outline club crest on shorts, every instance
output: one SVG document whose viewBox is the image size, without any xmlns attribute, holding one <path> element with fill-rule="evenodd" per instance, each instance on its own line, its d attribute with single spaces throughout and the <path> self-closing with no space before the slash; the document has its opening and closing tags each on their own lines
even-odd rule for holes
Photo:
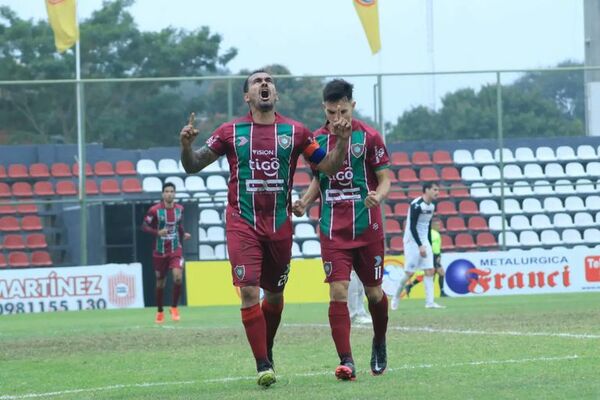
<svg viewBox="0 0 600 400">
<path fill-rule="evenodd" d="M 291 137 L 286 135 L 280 135 L 282 136 L 278 136 L 278 143 L 281 148 L 286 149 L 291 145 Z"/>
<path fill-rule="evenodd" d="M 324 271 L 327 277 L 328 277 L 331 275 L 332 271 L 332 262 L 324 262 L 323 265 Z"/>
<path fill-rule="evenodd" d="M 243 280 L 245 276 L 245 265 L 236 265 L 234 268 L 234 273 L 238 280 Z"/>
<path fill-rule="evenodd" d="M 360 143 L 356 143 L 351 146 L 351 153 L 357 158 L 361 156 L 364 152 L 364 144 Z"/>
</svg>

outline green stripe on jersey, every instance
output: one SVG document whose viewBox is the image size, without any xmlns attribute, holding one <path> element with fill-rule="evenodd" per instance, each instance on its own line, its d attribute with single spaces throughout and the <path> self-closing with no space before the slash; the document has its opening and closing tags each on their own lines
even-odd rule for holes
<svg viewBox="0 0 600 400">
<path fill-rule="evenodd" d="M 288 124 L 278 124 L 277 126 L 277 149 L 276 153 L 279 161 L 279 167 L 277 179 L 283 179 L 283 191 L 276 192 L 275 201 L 275 224 L 277 229 L 285 222 L 288 220 L 287 208 L 289 189 L 289 177 L 291 157 L 293 148 L 293 126 Z"/>
<path fill-rule="evenodd" d="M 181 211 L 178 207 L 174 209 L 175 227 L 175 233 L 174 238 L 172 244 L 172 251 L 173 251 L 179 247 L 179 233 L 177 221 L 178 221 L 181 213 Z"/>
<path fill-rule="evenodd" d="M 351 164 L 353 171 L 353 178 L 352 187 L 359 187 L 360 191 L 361 199 L 366 199 L 368 192 L 366 172 L 365 168 L 366 146 L 365 133 L 362 131 L 353 131 L 350 144 L 351 148 L 350 154 L 351 160 Z M 369 224 L 369 212 L 365 205 L 363 200 L 354 202 L 354 237 L 357 237 L 367 229 Z"/>
<path fill-rule="evenodd" d="M 328 237 L 331 237 L 331 217 L 332 209 L 331 205 L 325 201 L 325 194 L 327 190 L 330 186 L 330 181 L 328 176 L 319 170 L 318 173 L 322 202 L 321 200 L 321 205 L 320 228 L 321 232 Z M 327 154 L 329 152 L 328 143 L 329 135 L 317 135 L 316 139 L 320 147 L 326 150 Z"/>
<path fill-rule="evenodd" d="M 254 226 L 255 218 L 252 194 L 247 191 L 246 180 L 252 179 L 252 172 L 249 166 L 251 150 L 251 140 L 250 136 L 252 128 L 252 123 L 242 123 L 234 125 L 234 142 L 235 150 L 238 162 L 238 200 L 241 216 L 243 218 Z M 244 137 L 247 140 L 239 140 Z"/>
<path fill-rule="evenodd" d="M 165 227 L 166 223 L 166 209 L 158 209 L 157 211 L 158 225 L 157 223 L 158 229 L 159 231 Z M 160 236 L 158 236 L 157 243 L 157 251 L 161 254 L 165 252 L 165 240 Z"/>
</svg>

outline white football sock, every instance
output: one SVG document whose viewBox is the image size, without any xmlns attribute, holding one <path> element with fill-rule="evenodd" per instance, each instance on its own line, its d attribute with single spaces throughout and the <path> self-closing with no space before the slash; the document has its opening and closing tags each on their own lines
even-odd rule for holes
<svg viewBox="0 0 600 400">
<path fill-rule="evenodd" d="M 433 304 L 434 302 L 434 278 L 435 277 L 431 276 L 424 275 L 423 280 L 425 287 L 425 294 L 426 304 Z"/>
</svg>

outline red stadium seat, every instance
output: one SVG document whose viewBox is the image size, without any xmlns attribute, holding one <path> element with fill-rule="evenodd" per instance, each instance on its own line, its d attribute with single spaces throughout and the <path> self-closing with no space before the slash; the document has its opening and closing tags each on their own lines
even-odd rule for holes
<svg viewBox="0 0 600 400">
<path fill-rule="evenodd" d="M 124 178 L 122 182 L 122 191 L 125 193 L 138 193 L 142 192 L 142 187 L 138 179 L 136 178 Z"/>
<path fill-rule="evenodd" d="M 27 182 L 17 182 L 12 185 L 12 192 L 14 196 L 21 197 L 32 197 L 33 195 L 31 184 Z"/>
<path fill-rule="evenodd" d="M 417 151 L 412 154 L 412 164 L 422 166 L 427 166 L 431 165 L 431 160 L 428 152 Z"/>
<path fill-rule="evenodd" d="M 0 165 L 0 179 L 3 179 L 7 177 L 6 170 L 7 169 L 3 166 L 5 165 Z"/>
<path fill-rule="evenodd" d="M 34 184 L 33 190 L 36 196 L 51 196 L 55 195 L 54 189 L 51 182 L 47 181 L 39 181 Z"/>
<path fill-rule="evenodd" d="M 316 204 L 318 205 L 313 205 L 308 211 L 308 215 L 310 219 L 315 220 L 319 220 L 320 204 Z"/>
<path fill-rule="evenodd" d="M 79 175 L 79 165 L 77 162 L 72 165 L 72 175 L 78 177 Z M 87 162 L 85 167 L 86 175 L 86 176 L 90 176 L 94 174 L 93 173 L 91 165 L 88 163 Z"/>
<path fill-rule="evenodd" d="M 71 171 L 68 165 L 64 163 L 53 163 L 51 167 L 51 175 L 56 178 L 68 177 L 72 177 Z"/>
<path fill-rule="evenodd" d="M 22 164 L 11 164 L 8 169 L 8 177 L 11 178 L 16 179 L 29 178 L 29 175 L 28 170 L 26 165 Z"/>
<path fill-rule="evenodd" d="M 50 174 L 49 169 L 47 165 L 42 163 L 35 163 L 29 166 L 29 175 L 33 178 L 49 178 Z"/>
<path fill-rule="evenodd" d="M 303 186 L 301 187 L 308 186 L 310 183 L 312 178 L 311 177 L 307 172 L 301 171 L 299 171 L 295 173 L 294 178 L 294 185 L 297 186 Z"/>
<path fill-rule="evenodd" d="M 422 196 L 423 192 L 422 186 L 420 185 L 410 185 L 408 189 L 408 193 L 407 197 L 410 199 L 414 199 L 419 197 Z"/>
<path fill-rule="evenodd" d="M 458 214 L 454 203 L 450 201 L 443 201 L 439 202 L 436 208 L 436 212 L 440 215 L 445 215 L 449 216 Z"/>
<path fill-rule="evenodd" d="M 58 195 L 65 196 L 73 196 L 77 194 L 77 191 L 73 182 L 71 181 L 59 181 L 56 185 L 56 192 Z"/>
<path fill-rule="evenodd" d="M 494 235 L 488 232 L 482 232 L 484 233 L 479 233 L 476 240 L 477 242 L 477 246 L 482 247 L 496 247 L 497 245 L 496 239 L 495 239 Z"/>
<path fill-rule="evenodd" d="M 388 169 L 388 175 L 391 183 L 393 184 L 397 182 L 398 182 L 397 178 L 394 171 L 390 169 Z"/>
<path fill-rule="evenodd" d="M 459 249 L 472 249 L 476 248 L 476 246 L 471 235 L 467 233 L 459 233 L 455 238 L 455 246 Z"/>
<path fill-rule="evenodd" d="M 303 156 L 299 156 L 301 157 L 298 157 L 296 169 L 310 169 L 310 167 L 305 160 Z"/>
<path fill-rule="evenodd" d="M 102 179 L 100 186 L 100 190 L 102 194 L 120 194 L 120 190 L 118 181 L 114 179 L 104 179 L 103 181 Z"/>
<path fill-rule="evenodd" d="M 132 162 L 127 160 L 121 160 L 123 161 L 118 161 L 116 164 L 116 173 L 119 175 L 136 175 L 137 173 L 134 166 Z"/>
<path fill-rule="evenodd" d="M 385 222 L 385 232 L 389 234 L 401 233 L 401 230 L 399 221 L 394 219 L 388 218 Z"/>
<path fill-rule="evenodd" d="M 52 261 L 49 253 L 45 251 L 39 251 L 39 250 L 33 252 L 31 258 L 31 265 L 34 266 L 50 266 L 52 265 Z"/>
<path fill-rule="evenodd" d="M 438 150 L 433 153 L 433 162 L 434 164 L 443 165 L 453 165 L 453 161 L 448 151 Z"/>
<path fill-rule="evenodd" d="M 444 181 L 461 181 L 461 178 L 458 169 L 454 167 L 443 167 L 441 173 L 441 179 Z"/>
<path fill-rule="evenodd" d="M 411 164 L 409 160 L 408 154 L 404 152 L 393 152 L 392 155 L 391 160 L 391 164 L 395 166 L 399 166 L 404 167 L 410 166 Z"/>
<path fill-rule="evenodd" d="M 446 251 L 449 250 L 453 250 L 454 248 L 454 246 L 453 241 L 451 237 L 445 234 L 443 234 L 441 235 L 442 241 L 442 250 Z"/>
<path fill-rule="evenodd" d="M 404 251 L 403 238 L 402 236 L 393 236 L 390 241 L 390 250 L 397 252 L 402 252 Z"/>
<path fill-rule="evenodd" d="M 466 198 L 470 197 L 470 195 L 468 189 L 461 183 L 452 183 L 450 187 L 450 196 L 454 198 Z"/>
<path fill-rule="evenodd" d="M 435 168 L 431 167 L 425 167 L 420 170 L 419 174 L 421 182 L 422 181 L 429 181 L 436 182 L 440 180 L 440 179 L 437 172 Z"/>
<path fill-rule="evenodd" d="M 27 215 L 22 218 L 21 224 L 22 230 L 29 231 L 43 230 L 42 229 L 42 225 L 41 220 L 38 216 L 32 215 Z"/>
<path fill-rule="evenodd" d="M 418 182 L 419 181 L 414 170 L 409 168 L 403 168 L 398 171 L 398 180 L 399 182 L 408 183 Z"/>
<path fill-rule="evenodd" d="M 409 203 L 397 203 L 394 207 L 394 212 L 395 216 L 400 217 L 406 218 L 408 213 L 409 207 L 410 207 Z"/>
<path fill-rule="evenodd" d="M 466 231 L 466 228 L 463 217 L 449 217 L 446 224 L 446 227 L 449 232 L 459 232 Z"/>
<path fill-rule="evenodd" d="M 19 268 L 23 267 L 27 267 L 31 264 L 29 264 L 29 259 L 27 253 L 20 251 L 15 251 L 8 254 L 8 266 L 11 267 Z"/>
<path fill-rule="evenodd" d="M 0 198 L 7 198 L 12 196 L 11 191 L 9 185 L 3 182 L 0 182 Z"/>
<path fill-rule="evenodd" d="M 446 232 L 447 229 L 446 228 L 443 220 L 442 219 L 438 219 L 439 221 L 439 230 L 437 230 L 441 233 Z"/>
<path fill-rule="evenodd" d="M 393 202 L 396 201 L 400 201 L 405 200 L 407 199 L 406 195 L 402 189 L 395 187 L 393 188 L 392 188 L 388 196 L 388 199 Z"/>
<path fill-rule="evenodd" d="M 28 204 L 26 203 L 34 200 L 32 199 L 21 199 L 19 204 L 16 206 L 16 210 L 18 214 L 36 214 L 38 213 L 38 209 L 37 205 L 32 203 Z"/>
<path fill-rule="evenodd" d="M 35 233 L 28 235 L 26 238 L 26 247 L 30 249 L 41 249 L 46 248 L 48 247 L 45 236 L 43 233 Z"/>
<path fill-rule="evenodd" d="M 21 235 L 19 234 L 9 234 L 4 236 L 3 245 L 4 248 L 8 250 L 21 250 L 25 248 L 25 244 Z"/>
<path fill-rule="evenodd" d="M 479 214 L 477 203 L 472 200 L 462 200 L 459 204 L 459 211 L 461 214 L 470 215 L 475 215 Z"/>
<path fill-rule="evenodd" d="M 1 251 L 0 253 L 0 268 L 6 268 L 7 266 L 7 262 L 5 257 L 3 253 Z"/>
<path fill-rule="evenodd" d="M 386 217 L 390 217 L 393 216 L 393 210 L 390 204 L 385 203 L 384 205 L 383 203 L 383 208 L 384 214 Z"/>
<path fill-rule="evenodd" d="M 442 189 L 440 188 L 439 190 L 438 199 L 446 199 L 450 197 L 447 190 L 446 189 Z"/>
<path fill-rule="evenodd" d="M 0 218 L 0 231 L 5 232 L 16 232 L 21 230 L 20 226 L 19 221 L 18 219 L 12 216 L 6 216 Z"/>
<path fill-rule="evenodd" d="M 86 194 L 89 195 L 97 195 L 99 192 L 97 184 L 95 181 L 96 180 L 86 180 Z"/>
<path fill-rule="evenodd" d="M 16 213 L 17 211 L 15 207 L 11 205 L 0 205 L 0 215 L 11 215 Z"/>
<path fill-rule="evenodd" d="M 468 229 L 472 231 L 486 231 L 489 229 L 486 221 L 484 217 L 477 216 L 469 218 L 468 227 Z"/>
<path fill-rule="evenodd" d="M 115 174 L 115 172 L 111 163 L 107 161 L 99 161 L 95 163 L 94 167 L 94 171 L 95 175 L 100 176 L 111 176 Z"/>
</svg>

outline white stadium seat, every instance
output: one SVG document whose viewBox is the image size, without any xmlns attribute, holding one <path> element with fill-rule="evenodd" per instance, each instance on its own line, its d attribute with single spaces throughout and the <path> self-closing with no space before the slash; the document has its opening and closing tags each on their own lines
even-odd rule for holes
<svg viewBox="0 0 600 400">
<path fill-rule="evenodd" d="M 591 195 L 593 196 L 588 196 L 585 201 L 585 205 L 589 212 L 591 210 L 596 211 L 600 210 L 600 196 L 596 195 Z"/>
<path fill-rule="evenodd" d="M 479 206 L 480 208 L 480 212 L 483 214 L 500 214 L 500 209 L 498 208 L 498 204 L 496 201 L 489 199 L 484 199 L 486 200 L 482 200 Z"/>
<path fill-rule="evenodd" d="M 515 183 L 514 181 L 512 192 L 513 190 L 513 195 L 521 197 L 522 196 L 533 196 L 534 194 L 533 189 L 532 191 L 531 187 L 527 181 L 516 181 Z"/>
<path fill-rule="evenodd" d="M 570 180 L 564 179 L 558 179 L 555 183 L 555 193 L 563 195 L 575 194 L 575 190 Z"/>
<path fill-rule="evenodd" d="M 471 185 L 470 189 L 470 193 L 472 197 L 477 198 L 481 198 L 490 197 L 491 195 L 490 191 L 485 183 L 478 183 L 476 182 Z"/>
<path fill-rule="evenodd" d="M 316 238 L 317 236 L 314 227 L 309 223 L 299 223 L 295 226 L 294 233 L 295 238 L 300 239 L 309 239 Z"/>
<path fill-rule="evenodd" d="M 597 189 L 595 187 L 592 181 L 588 179 L 578 179 L 575 185 L 575 189 L 577 193 L 595 193 Z"/>
<path fill-rule="evenodd" d="M 536 181 L 535 181 L 532 187 L 535 194 L 544 196 L 553 194 L 553 188 L 549 181 L 545 180 L 538 180 Z"/>
<path fill-rule="evenodd" d="M 583 241 L 588 242 L 586 243 L 599 244 L 600 242 L 600 229 L 594 228 L 587 228 L 589 229 L 585 229 L 583 236 Z"/>
<path fill-rule="evenodd" d="M 500 216 L 492 216 L 489 218 L 488 225 L 490 230 L 501 230 L 503 229 L 502 222 L 502 217 Z M 505 226 L 508 230 L 509 227 L 509 224 L 508 224 L 505 219 Z"/>
<path fill-rule="evenodd" d="M 524 147 L 520 147 L 515 150 L 515 157 L 516 161 L 521 162 L 535 162 L 536 160 L 535 156 L 531 148 Z"/>
<path fill-rule="evenodd" d="M 520 205 L 518 201 L 514 199 L 505 199 L 504 202 L 504 210 L 506 214 L 516 214 L 521 213 L 521 209 Z"/>
<path fill-rule="evenodd" d="M 158 173 L 155 162 L 153 160 L 149 159 L 141 159 L 137 162 L 136 169 L 137 173 L 141 175 L 154 175 Z"/>
<path fill-rule="evenodd" d="M 502 154 L 503 162 L 504 163 L 511 163 L 516 161 L 512 151 L 511 150 L 507 148 L 503 148 L 501 153 L 500 149 L 495 149 L 494 152 L 494 159 L 498 164 L 500 161 L 500 154 Z"/>
<path fill-rule="evenodd" d="M 203 209 L 200 213 L 200 224 L 222 224 L 223 220 L 222 222 L 220 214 L 218 211 L 211 209 Z"/>
<path fill-rule="evenodd" d="M 562 233 L 562 237 L 563 243 L 570 244 L 578 244 L 582 242 L 582 238 L 580 233 L 578 230 L 574 229 L 565 229 Z"/>
<path fill-rule="evenodd" d="M 531 247 L 540 245 L 540 241 L 538 236 L 536 232 L 530 230 L 528 231 L 522 231 L 519 236 L 520 242 L 520 244 L 526 246 Z"/>
<path fill-rule="evenodd" d="M 593 161 L 595 162 L 589 162 L 586 167 L 586 174 L 591 177 L 598 178 L 600 175 L 600 162 Z"/>
<path fill-rule="evenodd" d="M 577 149 L 577 159 L 585 161 L 590 161 L 597 160 L 599 156 L 591 145 L 580 145 Z"/>
<path fill-rule="evenodd" d="M 556 157 L 552 148 L 543 146 L 536 149 L 536 158 L 538 161 L 545 162 L 551 162 L 556 160 Z"/>
<path fill-rule="evenodd" d="M 549 197 L 544 199 L 544 210 L 551 213 L 560 212 L 564 211 L 564 208 L 562 202 L 559 198 L 555 197 Z"/>
<path fill-rule="evenodd" d="M 292 218 L 293 222 L 308 222 L 310 221 L 310 217 L 308 216 L 308 212 L 306 212 L 300 217 L 298 217 L 293 214 L 292 213 Z M 294 203 L 294 199 L 292 197 L 292 204 Z"/>
<path fill-rule="evenodd" d="M 508 247 L 516 247 L 520 245 L 517 235 L 513 232 L 509 231 L 505 232 L 505 241 L 506 239 L 505 245 Z M 501 246 L 503 243 L 503 235 L 501 231 L 499 234 L 498 232 L 498 242 Z"/>
<path fill-rule="evenodd" d="M 524 178 L 523 174 L 520 167 L 518 165 L 512 164 L 508 164 L 510 165 L 505 165 L 503 169 L 504 177 L 506 179 L 512 180 L 515 179 L 520 179 Z"/>
<path fill-rule="evenodd" d="M 162 181 L 157 177 L 151 176 L 153 177 L 147 177 L 143 179 L 142 186 L 144 192 L 151 192 L 149 193 L 158 192 L 162 192 Z"/>
<path fill-rule="evenodd" d="M 218 159 L 203 169 L 202 172 L 211 173 L 218 172 L 216 173 L 221 172 L 221 167 Z"/>
<path fill-rule="evenodd" d="M 473 154 L 473 161 L 477 164 L 490 164 L 494 163 L 494 158 L 490 150 L 486 149 L 476 149 Z"/>
<path fill-rule="evenodd" d="M 165 179 L 165 183 L 169 182 L 174 184 L 176 192 L 186 192 L 186 188 L 184 182 L 182 178 L 177 176 L 170 176 Z"/>
<path fill-rule="evenodd" d="M 594 226 L 595 224 L 594 219 L 592 215 L 586 212 L 577 212 L 573 218 L 575 227 L 583 227 Z M 598 238 L 599 243 L 600 242 L 600 238 Z"/>
<path fill-rule="evenodd" d="M 526 216 L 522 215 L 515 215 L 517 216 L 512 216 L 510 219 L 510 228 L 513 230 L 526 230 L 531 229 L 531 226 L 529 220 Z"/>
<path fill-rule="evenodd" d="M 227 183 L 224 177 L 219 175 L 210 175 L 206 180 L 206 184 L 207 190 L 212 191 L 221 191 L 226 190 L 228 189 L 227 184 Z"/>
<path fill-rule="evenodd" d="M 491 188 L 491 192 L 494 196 L 499 197 L 501 196 L 501 186 L 502 188 L 501 182 L 494 182 Z M 509 197 L 513 196 L 512 190 L 508 184 L 509 183 L 505 183 L 504 190 L 504 195 L 505 197 Z"/>
<path fill-rule="evenodd" d="M 540 235 L 540 239 L 542 244 L 548 246 L 553 246 L 558 245 L 562 243 L 561 239 L 558 233 L 554 230 L 543 230 Z"/>
<path fill-rule="evenodd" d="M 180 173 L 178 162 L 173 159 L 161 159 L 158 163 L 158 172 L 162 174 L 176 174 Z"/>
<path fill-rule="evenodd" d="M 559 228 L 569 228 L 573 226 L 573 222 L 570 215 L 565 213 L 555 213 L 553 217 L 553 223 L 554 227 Z"/>
<path fill-rule="evenodd" d="M 556 163 L 548 163 L 545 168 L 545 176 L 548 178 L 561 178 L 565 176 L 565 173 L 562 166 L 560 164 Z"/>
<path fill-rule="evenodd" d="M 209 207 L 211 208 L 215 207 L 215 205 L 212 201 L 210 195 L 206 192 L 196 192 L 198 193 L 194 193 L 193 197 L 198 199 L 198 207 L 201 208 L 205 208 Z"/>
<path fill-rule="evenodd" d="M 470 151 L 468 150 L 462 149 L 458 149 L 453 152 L 453 159 L 454 163 L 458 165 L 473 164 L 473 159 Z"/>
<path fill-rule="evenodd" d="M 293 258 L 297 258 L 302 257 L 302 253 L 300 249 L 300 247 L 297 242 L 294 241 L 292 244 L 292 256 Z"/>
<path fill-rule="evenodd" d="M 597 212 L 596 215 L 595 220 L 598 225 L 600 225 L 600 212 Z"/>
<path fill-rule="evenodd" d="M 525 165 L 523 174 L 529 179 L 537 179 L 544 178 L 545 176 L 544 172 L 539 164 L 531 164 L 531 163 Z"/>
<path fill-rule="evenodd" d="M 540 200 L 536 198 L 527 198 L 523 200 L 522 208 L 524 213 L 543 213 L 544 211 L 541 204 Z"/>
<path fill-rule="evenodd" d="M 583 177 L 587 175 L 583 166 L 580 162 L 570 162 L 566 165 L 565 170 L 565 175 L 572 178 Z"/>
<path fill-rule="evenodd" d="M 213 247 L 209 245 L 204 244 L 200 244 L 199 247 L 199 259 L 202 260 L 213 260 L 215 259 L 215 255 Z"/>
<path fill-rule="evenodd" d="M 179 160 L 178 163 L 178 168 L 180 173 L 185 174 L 186 172 L 182 164 L 181 160 Z"/>
<path fill-rule="evenodd" d="M 565 210 L 572 212 L 585 211 L 586 209 L 583 199 L 580 197 L 572 196 L 570 196 L 565 199 Z"/>
<path fill-rule="evenodd" d="M 461 178 L 466 181 L 478 181 L 482 179 L 481 176 L 480 172 L 478 168 L 473 166 L 466 166 L 468 167 L 463 167 L 461 170 Z"/>
<path fill-rule="evenodd" d="M 559 146 L 556 150 L 556 159 L 559 161 L 571 161 L 577 159 L 575 152 L 572 147 L 568 146 Z"/>
<path fill-rule="evenodd" d="M 307 240 L 302 243 L 302 252 L 304 256 L 309 257 L 317 257 L 321 255 L 321 249 L 319 241 L 315 240 Z"/>
<path fill-rule="evenodd" d="M 200 242 L 204 242 L 208 241 L 208 239 L 207 234 L 205 229 L 201 227 L 199 227 L 198 230 L 198 241 Z"/>
<path fill-rule="evenodd" d="M 202 192 L 206 191 L 206 187 L 204 181 L 201 177 L 197 176 L 189 176 L 185 178 L 185 187 L 188 192 Z"/>
<path fill-rule="evenodd" d="M 535 214 L 537 215 L 533 215 L 531 221 L 531 225 L 537 229 L 548 229 L 552 228 L 552 225 L 549 218 L 546 214 Z"/>
<path fill-rule="evenodd" d="M 226 157 L 221 157 L 220 162 L 221 171 L 229 173 L 230 172 L 230 168 L 228 160 Z"/>
<path fill-rule="evenodd" d="M 206 233 L 208 240 L 213 241 L 221 242 L 225 241 L 225 231 L 223 227 L 221 226 L 210 226 L 209 228 L 208 226 Z"/>
<path fill-rule="evenodd" d="M 216 259 L 224 260 L 228 258 L 227 249 L 225 244 L 217 244 L 214 249 Z"/>
<path fill-rule="evenodd" d="M 482 168 L 482 170 L 481 175 L 484 180 L 500 180 L 500 171 L 498 167 L 494 165 L 487 165 Z"/>
</svg>

